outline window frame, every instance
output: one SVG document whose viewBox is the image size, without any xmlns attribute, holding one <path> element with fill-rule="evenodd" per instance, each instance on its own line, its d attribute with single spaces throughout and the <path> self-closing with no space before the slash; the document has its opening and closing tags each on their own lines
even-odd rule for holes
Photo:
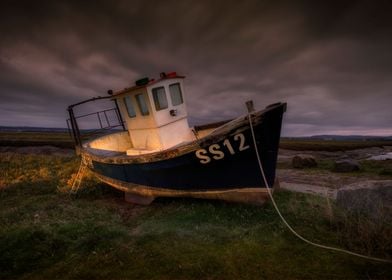
<svg viewBox="0 0 392 280">
<path fill-rule="evenodd" d="M 184 103 L 184 100 L 182 92 L 181 85 L 179 82 L 175 82 L 177 83 L 170 84 L 169 87 L 170 98 L 171 100 L 172 106 L 178 106 Z M 173 93 L 171 89 L 172 87 L 173 86 L 178 86 L 179 91 L 178 91 L 180 98 L 181 102 L 179 103 L 174 104 L 173 100 L 176 100 L 173 97 Z"/>
<path fill-rule="evenodd" d="M 138 106 L 138 108 L 142 116 L 146 116 L 150 114 L 147 99 L 146 101 L 146 97 L 144 93 L 139 93 L 134 95 L 135 99 Z M 139 98 L 140 97 L 142 98 Z"/>
<path fill-rule="evenodd" d="M 169 107 L 168 100 L 165 88 L 164 86 L 161 86 L 157 87 L 151 89 L 153 90 L 151 90 L 154 103 L 156 111 L 160 111 L 168 108 Z M 160 101 L 158 95 L 159 92 L 158 91 L 159 89 L 163 89 L 163 96 L 166 103 L 166 107 L 162 107 L 159 101 Z"/>
<path fill-rule="evenodd" d="M 124 104 L 127 111 L 128 117 L 131 118 L 135 118 L 137 115 L 134 104 L 133 104 L 132 100 L 132 96 L 128 95 L 123 98 L 123 100 Z M 131 112 L 130 113 L 130 108 L 131 108 Z M 131 114 L 132 111 L 133 114 Z"/>
</svg>

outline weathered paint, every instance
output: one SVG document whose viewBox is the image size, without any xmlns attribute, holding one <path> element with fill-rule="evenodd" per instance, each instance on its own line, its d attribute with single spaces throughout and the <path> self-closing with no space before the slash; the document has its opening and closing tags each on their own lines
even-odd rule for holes
<svg viewBox="0 0 392 280">
<path fill-rule="evenodd" d="M 207 193 L 212 192 L 220 192 L 230 189 L 264 188 L 257 163 L 247 115 L 227 123 L 216 129 L 209 135 L 201 139 L 163 151 L 139 156 L 128 156 L 121 154 L 103 155 L 87 147 L 82 153 L 85 161 L 94 172 L 101 178 L 106 178 L 105 181 L 113 180 L 112 186 L 147 186 L 153 190 L 163 189 L 169 192 L 182 192 L 186 193 L 199 192 Z M 257 144 L 268 183 L 271 187 L 275 179 L 275 173 L 282 118 L 286 104 L 276 104 L 260 112 L 252 113 L 252 121 L 255 131 Z M 206 152 L 202 154 L 209 157 L 209 162 L 201 162 L 202 158 L 196 153 L 202 150 Z"/>
<path fill-rule="evenodd" d="M 124 152 L 131 148 L 132 144 L 130 140 L 129 133 L 126 131 L 121 131 L 121 132 L 109 134 L 96 139 L 86 144 L 90 147 L 90 148 L 103 150 L 120 152 Z"/>
<path fill-rule="evenodd" d="M 206 156 L 211 160 L 207 163 L 203 163 L 196 153 L 199 149 L 194 152 L 165 160 L 153 162 L 133 164 L 110 164 L 93 161 L 93 167 L 96 172 L 109 177 L 126 182 L 131 182 L 137 184 L 170 189 L 180 189 L 185 188 L 190 190 L 199 189 L 217 189 L 231 187 L 257 187 L 262 186 L 254 148 L 251 144 L 252 139 L 249 130 L 239 133 L 234 133 L 221 140 L 214 143 L 204 145 L 200 148 L 206 151 Z M 277 155 L 277 149 L 271 149 L 266 145 L 262 145 L 260 151 L 264 163 L 264 168 L 270 183 L 272 185 L 275 175 L 275 159 Z M 244 135 L 246 149 L 240 152 L 241 142 L 235 140 L 236 135 Z M 229 140 L 236 152 L 235 154 L 231 154 L 229 149 L 223 144 Z"/>
<path fill-rule="evenodd" d="M 235 188 L 218 190 L 202 191 L 167 190 L 167 189 L 153 188 L 146 186 L 123 182 L 107 177 L 97 173 L 96 176 L 102 181 L 119 190 L 124 191 L 126 201 L 137 204 L 148 205 L 157 197 L 189 197 L 205 199 L 224 200 L 224 201 L 244 203 L 259 205 L 263 205 L 269 198 L 269 194 L 265 188 L 243 188 L 239 189 Z M 279 187 L 279 183 L 277 179 L 271 192 Z"/>
<path fill-rule="evenodd" d="M 183 87 L 183 77 L 162 79 L 156 82 L 147 85 L 143 87 L 135 87 L 116 95 L 114 98 L 116 98 L 121 114 L 125 120 L 130 135 L 133 148 L 140 150 L 152 151 L 157 150 L 164 150 L 183 142 L 195 140 L 195 137 L 188 125 L 186 103 L 186 98 Z M 168 106 L 166 109 L 156 110 L 154 103 L 153 92 L 153 88 L 164 87 Z M 183 103 L 174 106 L 171 98 L 169 86 L 173 84 L 179 84 L 182 94 Z M 146 101 L 149 112 L 149 115 L 142 115 L 135 101 L 135 95 L 142 94 Z M 128 95 L 134 103 L 134 108 L 136 112 L 136 117 L 129 117 L 124 100 Z M 138 154 L 138 151 L 129 151 L 128 155 Z M 174 115 L 169 112 L 172 110 L 176 112 Z"/>
</svg>

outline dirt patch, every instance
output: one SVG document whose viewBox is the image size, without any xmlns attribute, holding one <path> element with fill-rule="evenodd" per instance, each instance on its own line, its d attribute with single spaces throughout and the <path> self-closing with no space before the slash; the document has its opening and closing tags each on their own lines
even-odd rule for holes
<svg viewBox="0 0 392 280">
<path fill-rule="evenodd" d="M 101 200 L 102 204 L 116 212 L 121 218 L 123 222 L 127 222 L 132 220 L 143 214 L 148 208 L 148 207 L 140 205 L 129 203 L 125 201 L 124 196 L 123 196 L 121 191 L 115 190 L 115 197 L 107 198 Z"/>
<path fill-rule="evenodd" d="M 283 189 L 287 189 L 292 191 L 315 194 L 335 198 L 337 190 L 351 184 L 372 180 L 381 180 L 386 179 L 374 174 L 362 174 L 354 176 L 350 174 L 335 173 L 327 170 L 317 169 L 291 169 L 286 167 L 284 168 L 277 169 L 277 176 Z M 291 163 L 294 156 L 312 157 L 318 160 L 337 160 L 346 159 L 363 160 L 373 156 L 383 155 L 392 151 L 392 146 L 387 146 L 382 148 L 376 147 L 346 151 L 336 151 L 332 152 L 326 151 L 295 151 L 283 149 L 279 150 L 278 163 Z"/>
<path fill-rule="evenodd" d="M 123 221 L 128 221 L 134 219 L 144 213 L 147 207 L 138 205 L 128 203 L 124 203 L 124 207 L 119 208 L 118 211 Z"/>
<path fill-rule="evenodd" d="M 352 184 L 372 180 L 382 180 L 382 178 L 378 176 L 355 176 L 344 174 L 334 173 L 324 170 L 309 170 L 287 169 L 277 169 L 277 176 L 280 182 L 280 187 L 287 190 L 304 193 L 314 194 L 331 198 L 336 199 L 336 194 L 339 189 Z"/>
<path fill-rule="evenodd" d="M 287 169 L 277 169 L 277 175 L 280 181 L 289 183 L 304 184 L 314 185 L 323 187 L 337 189 L 350 184 L 366 180 L 381 179 L 377 176 L 354 176 L 345 174 L 335 173 L 330 172 L 325 170 L 309 170 Z"/>
</svg>

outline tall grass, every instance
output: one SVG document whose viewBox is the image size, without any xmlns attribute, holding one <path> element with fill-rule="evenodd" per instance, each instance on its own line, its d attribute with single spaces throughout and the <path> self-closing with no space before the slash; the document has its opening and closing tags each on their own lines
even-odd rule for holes
<svg viewBox="0 0 392 280">
<path fill-rule="evenodd" d="M 0 156 L 1 179 L 0 200 L 0 279 L 227 279 L 352 279 L 367 278 L 388 279 L 392 274 L 392 268 L 386 264 L 370 262 L 337 253 L 333 253 L 308 246 L 291 235 L 280 221 L 273 208 L 268 204 L 264 207 L 189 199 L 159 199 L 149 206 L 137 206 L 123 202 L 122 194 L 100 183 L 88 175 L 82 189 L 75 196 L 63 191 L 72 175 L 77 171 L 79 159 L 74 157 L 27 155 L 7 153 Z M 358 239 L 358 234 L 363 233 L 362 226 L 347 216 L 343 216 L 333 203 L 329 205 L 325 199 L 312 196 L 281 191 L 275 194 L 277 202 L 290 223 L 303 235 L 314 241 L 391 258 L 391 246 L 384 234 L 390 230 L 390 224 L 385 224 L 386 231 L 378 231 L 369 238 L 377 239 L 378 234 L 384 235 L 378 244 L 369 250 Z"/>
<path fill-rule="evenodd" d="M 40 133 L 34 132 L 0 132 L 0 146 L 15 146 L 19 147 L 24 146 L 38 146 L 49 145 L 58 147 L 63 148 L 73 148 L 74 146 L 72 139 L 69 133 L 65 132 L 38 132 Z"/>
</svg>

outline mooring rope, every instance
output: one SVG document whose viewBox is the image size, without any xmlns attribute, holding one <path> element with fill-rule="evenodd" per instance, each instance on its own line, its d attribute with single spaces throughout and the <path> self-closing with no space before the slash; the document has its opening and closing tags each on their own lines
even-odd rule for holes
<svg viewBox="0 0 392 280">
<path fill-rule="evenodd" d="M 309 244 L 313 246 L 329 250 L 340 252 L 359 257 L 366 259 L 375 261 L 388 263 L 392 263 L 392 260 L 385 259 L 373 257 L 357 253 L 347 250 L 339 248 L 324 245 L 313 242 L 305 238 L 295 231 L 286 220 L 280 211 L 274 199 L 265 175 L 264 171 L 259 154 L 257 146 L 252 122 L 250 113 L 248 113 L 248 118 L 252 136 L 257 159 L 261 174 L 265 185 L 267 189 L 267 192 L 275 209 L 279 216 L 282 221 L 286 226 L 296 237 Z"/>
</svg>

